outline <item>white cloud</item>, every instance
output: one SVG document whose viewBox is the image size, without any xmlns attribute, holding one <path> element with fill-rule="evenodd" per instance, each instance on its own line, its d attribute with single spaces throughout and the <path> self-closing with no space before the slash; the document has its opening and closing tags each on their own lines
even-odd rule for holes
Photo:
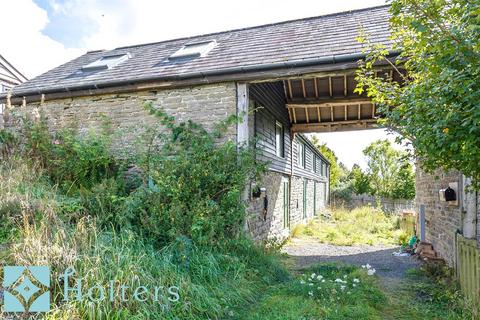
<svg viewBox="0 0 480 320">
<path fill-rule="evenodd" d="M 0 53 L 20 71 L 30 78 L 55 67 L 81 54 L 83 50 L 73 49 L 67 49 L 61 44 L 42 34 L 41 31 L 48 22 L 47 12 L 39 7 L 30 0 L 13 0 L 2 2 L 1 6 L 2 10 L 2 44 L 0 49 Z"/>
</svg>

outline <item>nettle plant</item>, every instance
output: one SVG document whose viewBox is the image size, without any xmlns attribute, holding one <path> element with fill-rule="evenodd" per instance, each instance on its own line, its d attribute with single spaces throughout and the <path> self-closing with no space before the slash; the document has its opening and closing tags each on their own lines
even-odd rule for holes
<svg viewBox="0 0 480 320">
<path fill-rule="evenodd" d="M 384 124 L 396 131 L 411 142 L 423 168 L 432 171 L 438 168 L 455 169 L 472 178 L 475 185 L 479 188 L 480 178 L 480 110 L 479 106 L 480 96 L 480 26 L 480 2 L 468 0 L 394 0 L 391 4 L 391 15 L 390 24 L 394 50 L 400 51 L 400 56 L 395 62 L 387 59 L 388 51 L 385 46 L 369 45 L 368 35 L 361 35 L 358 41 L 366 43 L 370 52 L 357 73 L 358 86 L 356 91 L 360 93 L 365 91 L 380 108 L 385 117 Z M 376 77 L 374 71 L 378 61 L 388 61 L 396 73 L 400 67 L 406 70 L 402 84 L 391 80 L 390 77 Z"/>
</svg>

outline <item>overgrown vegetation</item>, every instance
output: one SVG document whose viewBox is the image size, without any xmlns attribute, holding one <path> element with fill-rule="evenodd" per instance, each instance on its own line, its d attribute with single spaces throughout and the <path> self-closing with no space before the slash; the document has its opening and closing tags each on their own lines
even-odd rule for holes
<svg viewBox="0 0 480 320">
<path fill-rule="evenodd" d="M 400 224 L 399 217 L 388 215 L 381 210 L 368 206 L 351 210 L 340 208 L 332 209 L 330 215 L 319 217 L 310 221 L 302 230 L 301 235 L 306 236 L 313 237 L 321 242 L 337 245 L 351 245 L 366 244 L 370 245 L 385 244 L 405 244 L 413 234 L 401 229 Z"/>
<path fill-rule="evenodd" d="M 306 269 L 295 279 L 269 290 L 263 298 L 244 319 L 276 319 L 280 320 L 313 319 L 380 319 L 379 311 L 386 300 L 376 281 L 372 276 L 368 276 L 365 270 L 353 266 L 329 264 L 319 264 Z"/>
<path fill-rule="evenodd" d="M 440 264 L 427 264 L 419 269 L 414 269 L 408 270 L 406 279 L 392 292 L 387 292 L 387 302 L 382 310 L 383 319 L 389 319 L 393 320 L 402 319 L 408 320 L 451 319 L 478 319 L 478 307 L 466 300 L 461 293 L 452 273 L 451 269 Z"/>
<path fill-rule="evenodd" d="M 111 130 L 106 126 L 99 131 L 81 132 L 71 129 L 51 133 L 44 122 L 28 122 L 19 134 L 2 131 L 0 146 L 3 158 L 0 164 L 0 237 L 2 249 L 0 259 L 2 265 L 49 265 L 52 273 L 52 309 L 44 319 L 298 319 L 372 319 L 379 318 L 385 298 L 375 279 L 363 270 L 349 266 L 318 265 L 298 275 L 289 273 L 275 250 L 256 245 L 243 233 L 245 207 L 241 200 L 243 189 L 247 181 L 260 178 L 265 166 L 255 163 L 255 151 L 247 148 L 238 151 L 235 144 L 222 136 L 234 117 L 221 123 L 210 133 L 193 122 L 177 123 L 162 111 L 147 104 L 146 109 L 158 117 L 161 128 L 147 128 L 136 153 L 120 159 L 113 154 Z M 113 280 L 113 296 L 122 297 L 122 286 L 135 289 L 141 286 L 161 288 L 159 300 L 148 299 L 144 301 L 132 299 L 133 291 L 127 291 L 126 298 L 95 302 L 87 297 L 89 288 L 97 286 L 108 288 Z M 83 299 L 66 301 L 63 291 L 65 283 L 58 279 L 68 269 L 82 279 Z M 167 288 L 178 288 L 179 301 L 171 300 Z M 69 287 L 74 287 L 75 282 L 70 278 Z"/>
<path fill-rule="evenodd" d="M 2 243 L 9 243 L 7 252 L 1 256 L 2 264 L 25 265 L 49 265 L 54 280 L 69 267 L 73 267 L 77 275 L 83 278 L 82 286 L 88 288 L 97 284 L 108 287 L 109 280 L 132 288 L 142 286 L 178 286 L 180 301 L 172 302 L 165 295 L 159 303 L 150 299 L 144 302 L 133 299 L 130 294 L 125 301 L 102 302 L 63 300 L 61 282 L 53 282 L 53 311 L 46 317 L 52 319 L 97 318 L 108 319 L 219 319 L 240 317 L 237 309 L 254 301 L 256 291 L 273 284 L 288 280 L 290 276 L 279 262 L 277 254 L 255 245 L 243 233 L 245 208 L 240 196 L 248 180 L 257 179 L 265 166 L 255 163 L 254 151 L 247 148 L 238 151 L 234 142 L 227 140 L 220 142 L 227 128 L 237 120 L 231 117 L 220 124 L 211 132 L 192 122 L 178 123 L 159 109 L 147 104 L 146 109 L 159 119 L 159 127 L 147 128 L 138 150 L 143 150 L 127 158 L 118 158 L 113 155 L 111 130 L 106 126 L 99 131 L 81 132 L 71 128 L 55 132 L 49 132 L 45 121 L 27 121 L 21 131 L 15 134 L 3 132 L 2 148 L 4 157 L 0 167 L 0 210 Z"/>
</svg>

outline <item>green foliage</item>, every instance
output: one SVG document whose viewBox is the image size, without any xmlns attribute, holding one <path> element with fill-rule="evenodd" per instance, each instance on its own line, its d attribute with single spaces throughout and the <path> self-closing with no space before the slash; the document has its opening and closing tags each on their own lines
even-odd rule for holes
<svg viewBox="0 0 480 320">
<path fill-rule="evenodd" d="M 365 271 L 357 267 L 332 264 L 319 264 L 306 269 L 298 278 L 270 290 L 270 294 L 254 308 L 252 313 L 246 314 L 242 319 L 328 319 L 381 319 L 379 310 L 386 301 L 385 296 L 380 290 L 373 277 L 367 275 Z"/>
<path fill-rule="evenodd" d="M 383 244 L 402 244 L 410 235 L 399 227 L 396 216 L 391 216 L 378 209 L 369 206 L 365 206 L 351 210 L 340 208 L 333 209 L 331 216 L 323 217 L 319 217 L 311 221 L 303 231 L 304 236 L 313 237 L 321 242 L 337 245 L 351 245 L 366 244 L 370 245 Z"/>
<path fill-rule="evenodd" d="M 15 149 L 14 148 L 18 143 L 18 138 L 11 132 L 7 130 L 1 128 L 0 133 L 0 156 L 4 159 L 5 159 L 13 155 Z"/>
<path fill-rule="evenodd" d="M 384 123 L 410 141 L 424 168 L 432 171 L 438 168 L 456 169 L 473 179 L 473 184 L 479 186 L 480 180 L 480 125 L 480 109 L 477 104 L 480 99 L 480 10 L 479 1 L 461 0 L 448 1 L 444 0 L 393 0 L 391 7 L 391 26 L 394 49 L 400 49 L 401 53 L 396 62 L 391 62 L 385 57 L 389 50 L 380 46 L 366 46 L 372 51 L 362 64 L 357 76 L 358 83 L 357 92 L 361 92 L 366 89 L 367 93 L 380 108 L 380 112 L 386 116 Z M 380 77 L 375 77 L 373 72 L 376 62 L 387 60 L 397 72 L 400 67 L 405 68 L 407 76 L 402 76 L 402 84 Z M 360 40 L 368 43 L 368 35 L 362 35 Z"/>
<path fill-rule="evenodd" d="M 160 145 L 159 149 L 147 148 L 156 152 L 148 152 L 140 158 L 139 165 L 147 183 L 135 191 L 134 196 L 140 199 L 133 224 L 140 227 L 147 237 L 156 239 L 160 243 L 167 243 L 180 236 L 191 238 L 196 244 L 217 246 L 227 240 L 241 236 L 245 217 L 245 204 L 240 200 L 247 182 L 258 178 L 266 166 L 256 162 L 254 150 L 246 147 L 238 150 L 234 141 L 227 140 L 221 143 L 217 143 L 230 123 L 235 123 L 236 118 L 231 118 L 216 126 L 216 130 L 209 132 L 199 125 L 192 122 L 177 123 L 161 110 L 146 104 L 146 109 L 156 116 L 165 127 L 166 131 L 153 131 L 154 141 Z"/>
<path fill-rule="evenodd" d="M 394 199 L 413 199 L 415 195 L 415 183 L 413 169 L 412 165 L 409 163 L 407 154 L 401 151 L 395 150 L 388 140 L 378 140 L 373 142 L 362 151 L 366 157 L 368 167 L 367 171 L 370 184 L 370 192 L 371 194 Z"/>
<path fill-rule="evenodd" d="M 356 164 L 355 164 L 350 172 L 349 177 L 352 181 L 352 188 L 354 193 L 359 194 L 369 194 L 371 193 L 370 184 L 370 178 L 368 174 L 364 173 L 362 169 Z"/>
<path fill-rule="evenodd" d="M 118 165 L 114 157 L 110 152 L 110 137 L 103 132 L 99 133 L 91 131 L 83 135 L 72 129 L 65 129 L 54 133 L 50 133 L 45 119 L 42 118 L 39 122 L 26 122 L 24 126 L 25 143 L 28 156 L 35 161 L 41 164 L 47 174 L 54 184 L 58 184 L 65 192 L 69 192 L 84 188 L 90 188 L 104 179 L 111 177 L 115 177 L 118 171 Z"/>
<path fill-rule="evenodd" d="M 337 188 L 341 183 L 342 179 L 344 179 L 347 174 L 347 170 L 343 164 L 339 161 L 335 154 L 325 143 L 321 144 L 316 136 L 312 136 L 312 142 L 315 146 L 321 153 L 330 163 L 330 187 L 333 189 Z"/>
</svg>

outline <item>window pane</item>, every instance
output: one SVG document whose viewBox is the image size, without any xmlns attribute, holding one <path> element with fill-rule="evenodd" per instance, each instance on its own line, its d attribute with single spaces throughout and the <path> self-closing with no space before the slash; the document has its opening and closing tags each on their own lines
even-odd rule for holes
<svg viewBox="0 0 480 320">
<path fill-rule="evenodd" d="M 277 122 L 276 125 L 276 155 L 280 157 L 284 157 L 285 156 L 284 151 L 284 129 L 282 124 Z"/>
</svg>

